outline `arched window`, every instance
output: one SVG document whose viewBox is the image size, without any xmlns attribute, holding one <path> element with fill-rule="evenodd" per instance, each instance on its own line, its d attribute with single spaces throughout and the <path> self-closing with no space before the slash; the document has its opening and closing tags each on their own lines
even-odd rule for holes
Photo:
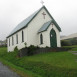
<svg viewBox="0 0 77 77">
<path fill-rule="evenodd" d="M 43 44 L 43 35 L 41 33 L 40 38 L 40 44 Z"/>
<path fill-rule="evenodd" d="M 9 47 L 10 45 L 10 37 L 9 39 Z"/>
<path fill-rule="evenodd" d="M 18 34 L 16 34 L 16 44 L 18 44 Z"/>
<path fill-rule="evenodd" d="M 14 39 L 12 35 L 12 45 L 14 45 Z"/>
<path fill-rule="evenodd" d="M 22 30 L 22 42 L 24 42 L 24 32 Z"/>
</svg>

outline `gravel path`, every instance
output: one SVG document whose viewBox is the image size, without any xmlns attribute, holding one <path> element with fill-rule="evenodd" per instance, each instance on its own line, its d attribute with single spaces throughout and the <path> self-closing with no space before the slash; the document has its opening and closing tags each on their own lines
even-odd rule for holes
<svg viewBox="0 0 77 77">
<path fill-rule="evenodd" d="M 69 52 L 77 56 L 77 51 L 67 51 Z M 77 59 L 74 60 L 77 62 Z"/>
<path fill-rule="evenodd" d="M 77 51 L 69 51 L 67 52 L 77 53 Z"/>
<path fill-rule="evenodd" d="M 0 62 L 0 77 L 21 77 L 19 76 L 14 72 L 7 68 L 9 67 L 5 66 Z"/>
<path fill-rule="evenodd" d="M 77 55 L 77 51 L 68 51 L 75 55 Z"/>
</svg>

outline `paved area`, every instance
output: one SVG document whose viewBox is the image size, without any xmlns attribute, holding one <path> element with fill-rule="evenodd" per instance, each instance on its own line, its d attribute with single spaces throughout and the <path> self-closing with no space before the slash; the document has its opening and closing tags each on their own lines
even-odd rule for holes
<svg viewBox="0 0 77 77">
<path fill-rule="evenodd" d="M 67 51 L 75 55 L 77 55 L 77 51 Z M 74 60 L 77 62 L 77 59 Z"/>
<path fill-rule="evenodd" d="M 71 54 L 77 55 L 77 53 L 73 53 Z"/>
<path fill-rule="evenodd" d="M 67 52 L 77 53 L 77 51 L 69 51 Z"/>
<path fill-rule="evenodd" d="M 77 55 L 77 51 L 68 51 L 75 55 Z"/>
<path fill-rule="evenodd" d="M 19 76 L 15 73 L 16 72 L 11 71 L 8 67 L 4 65 L 0 62 L 0 77 L 21 77 Z"/>
</svg>

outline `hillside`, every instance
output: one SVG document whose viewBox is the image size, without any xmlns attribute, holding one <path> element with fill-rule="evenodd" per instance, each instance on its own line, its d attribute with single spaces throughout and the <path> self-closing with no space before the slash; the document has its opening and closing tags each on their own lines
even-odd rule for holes
<svg viewBox="0 0 77 77">
<path fill-rule="evenodd" d="M 61 40 L 64 40 L 73 38 L 77 38 L 77 33 L 72 33 L 74 34 L 71 34 L 67 36 L 61 36 Z"/>
</svg>

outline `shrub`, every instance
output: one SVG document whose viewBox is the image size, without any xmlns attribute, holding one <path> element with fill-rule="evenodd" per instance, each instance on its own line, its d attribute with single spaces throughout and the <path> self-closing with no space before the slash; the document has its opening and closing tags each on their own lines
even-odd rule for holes
<svg viewBox="0 0 77 77">
<path fill-rule="evenodd" d="M 14 49 L 15 52 L 19 52 L 18 51 L 17 45 Z"/>
<path fill-rule="evenodd" d="M 71 39 L 63 40 L 61 41 L 61 45 L 64 46 L 76 45 L 77 45 L 77 38 L 69 38 Z"/>
<path fill-rule="evenodd" d="M 28 50 L 27 55 L 30 56 L 28 55 L 33 55 L 35 50 L 36 48 L 37 50 L 37 46 L 31 45 L 28 47 Z"/>
<path fill-rule="evenodd" d="M 19 50 L 18 54 L 20 57 L 33 55 L 34 54 L 36 53 L 36 49 L 37 49 L 41 48 L 38 46 L 31 45 L 28 47 L 26 47 Z"/>
<path fill-rule="evenodd" d="M 38 45 L 36 47 L 37 49 L 40 48 Z"/>
<path fill-rule="evenodd" d="M 24 43 L 25 47 L 27 47 L 27 43 L 26 42 Z"/>
<path fill-rule="evenodd" d="M 61 46 L 71 46 L 73 44 L 68 40 L 62 40 L 61 42 Z"/>
<path fill-rule="evenodd" d="M 47 45 L 45 48 L 49 48 Z"/>
<path fill-rule="evenodd" d="M 77 45 L 77 38 L 73 38 L 69 41 L 71 41 L 72 45 Z"/>
</svg>

